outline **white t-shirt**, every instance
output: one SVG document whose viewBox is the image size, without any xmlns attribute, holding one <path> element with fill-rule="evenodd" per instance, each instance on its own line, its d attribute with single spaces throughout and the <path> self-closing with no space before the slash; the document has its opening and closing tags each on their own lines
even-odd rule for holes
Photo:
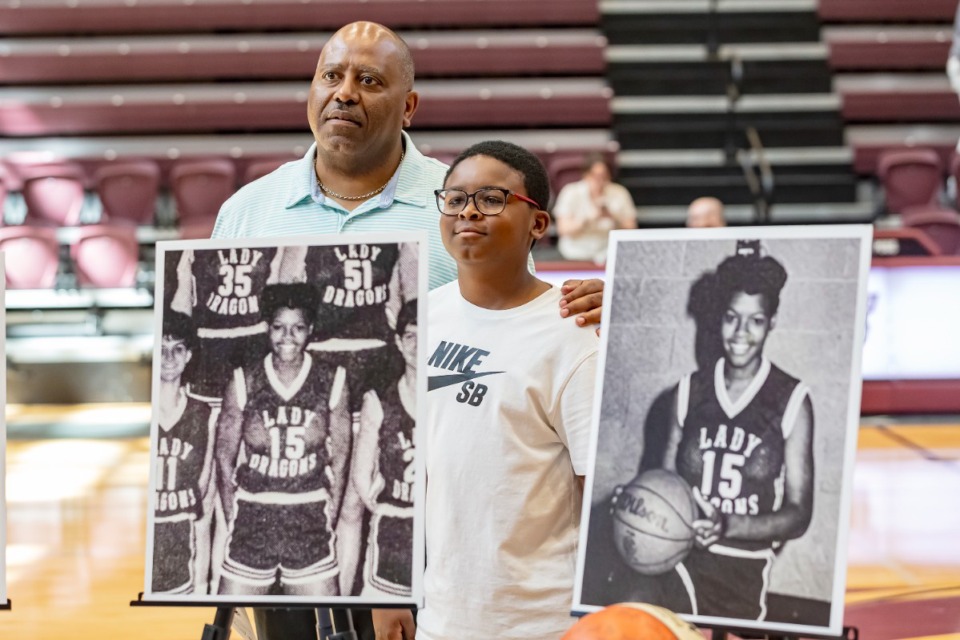
<svg viewBox="0 0 960 640">
<path fill-rule="evenodd" d="M 592 261 L 601 264 L 605 263 L 609 232 L 615 228 L 623 228 L 629 223 L 637 219 L 637 211 L 629 191 L 620 184 L 612 183 L 606 184 L 601 197 L 604 205 L 613 218 L 601 216 L 590 194 L 588 182 L 582 180 L 565 185 L 558 195 L 552 213 L 557 220 L 568 219 L 582 222 L 583 226 L 577 235 L 561 235 L 558 244 L 559 251 L 565 259 Z"/>
<path fill-rule="evenodd" d="M 523 306 L 498 312 L 477 307 L 463 299 L 456 281 L 431 292 L 429 300 L 428 387 L 426 529 L 427 565 L 424 583 L 425 607 L 418 614 L 417 640 L 556 640 L 569 628 L 581 501 L 576 475 L 586 474 L 598 341 L 593 327 L 582 328 L 558 316 L 559 289 L 553 288 Z"/>
</svg>

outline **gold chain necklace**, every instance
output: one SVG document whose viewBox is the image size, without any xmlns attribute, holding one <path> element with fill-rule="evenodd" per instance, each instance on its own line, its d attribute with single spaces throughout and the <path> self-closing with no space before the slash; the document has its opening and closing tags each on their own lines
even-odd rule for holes
<svg viewBox="0 0 960 640">
<path fill-rule="evenodd" d="M 340 194 L 330 189 L 323 184 L 318 175 L 316 175 L 317 184 L 321 191 L 338 199 L 350 201 L 358 201 L 367 199 L 381 192 L 386 188 L 393 176 L 384 184 L 378 188 L 365 194 L 354 196 L 349 196 Z M 405 150 L 402 150 L 398 166 L 403 160 L 405 154 Z"/>
</svg>

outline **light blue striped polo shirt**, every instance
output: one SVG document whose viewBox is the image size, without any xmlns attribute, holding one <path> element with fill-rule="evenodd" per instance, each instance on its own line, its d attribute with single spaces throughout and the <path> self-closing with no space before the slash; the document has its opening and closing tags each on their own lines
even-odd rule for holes
<svg viewBox="0 0 960 640">
<path fill-rule="evenodd" d="M 401 165 L 381 194 L 364 202 L 353 211 L 348 211 L 333 199 L 326 198 L 316 184 L 314 165 L 315 144 L 311 146 L 302 159 L 285 164 L 273 172 L 243 187 L 221 206 L 212 238 L 293 237 L 320 234 L 409 231 L 427 230 L 429 240 L 429 286 L 431 290 L 457 278 L 456 263 L 444 248 L 439 231 L 439 212 L 436 206 L 433 191 L 442 187 L 447 165 L 419 153 L 408 135 L 404 131 L 405 154 Z"/>
</svg>

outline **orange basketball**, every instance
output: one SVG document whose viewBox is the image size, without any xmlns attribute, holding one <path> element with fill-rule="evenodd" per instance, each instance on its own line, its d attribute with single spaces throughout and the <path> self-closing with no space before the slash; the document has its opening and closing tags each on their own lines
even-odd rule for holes
<svg viewBox="0 0 960 640">
<path fill-rule="evenodd" d="M 683 621 L 670 611 L 653 605 L 625 603 L 610 606 L 581 618 L 560 640 L 703 640 L 703 636 L 691 625 Z"/>
<path fill-rule="evenodd" d="M 670 570 L 686 557 L 693 544 L 695 535 L 692 525 L 697 516 L 697 506 L 688 484 L 677 474 L 664 469 L 654 469 L 643 473 L 626 486 L 618 497 L 613 514 L 613 529 L 616 547 L 624 561 L 634 570 L 645 575 L 658 575 Z"/>
</svg>

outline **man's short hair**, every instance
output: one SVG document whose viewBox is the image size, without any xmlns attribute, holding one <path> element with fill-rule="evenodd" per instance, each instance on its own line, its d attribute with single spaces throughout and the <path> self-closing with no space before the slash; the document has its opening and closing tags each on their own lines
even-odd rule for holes
<svg viewBox="0 0 960 640">
<path fill-rule="evenodd" d="M 550 197 L 549 179 L 544 165 L 536 155 L 521 146 L 509 142 L 498 140 L 491 140 L 478 143 L 471 146 L 461 153 L 451 164 L 444 178 L 444 183 L 448 179 L 453 170 L 462 162 L 471 157 L 481 155 L 491 157 L 502 162 L 518 172 L 523 176 L 524 186 L 528 196 L 537 202 L 540 208 L 545 210 Z"/>
<path fill-rule="evenodd" d="M 316 321 L 319 302 L 319 294 L 312 284 L 301 283 L 291 283 L 287 284 L 274 284 L 265 286 L 262 293 L 260 302 L 261 318 L 270 324 L 279 309 L 285 308 L 301 310 L 307 322 L 312 325 Z"/>
<path fill-rule="evenodd" d="M 197 343 L 197 333 L 195 325 L 191 317 L 183 313 L 171 310 L 167 310 L 163 315 L 162 324 L 162 338 L 166 338 L 183 342 L 186 347 L 191 351 L 195 350 Z"/>
</svg>

